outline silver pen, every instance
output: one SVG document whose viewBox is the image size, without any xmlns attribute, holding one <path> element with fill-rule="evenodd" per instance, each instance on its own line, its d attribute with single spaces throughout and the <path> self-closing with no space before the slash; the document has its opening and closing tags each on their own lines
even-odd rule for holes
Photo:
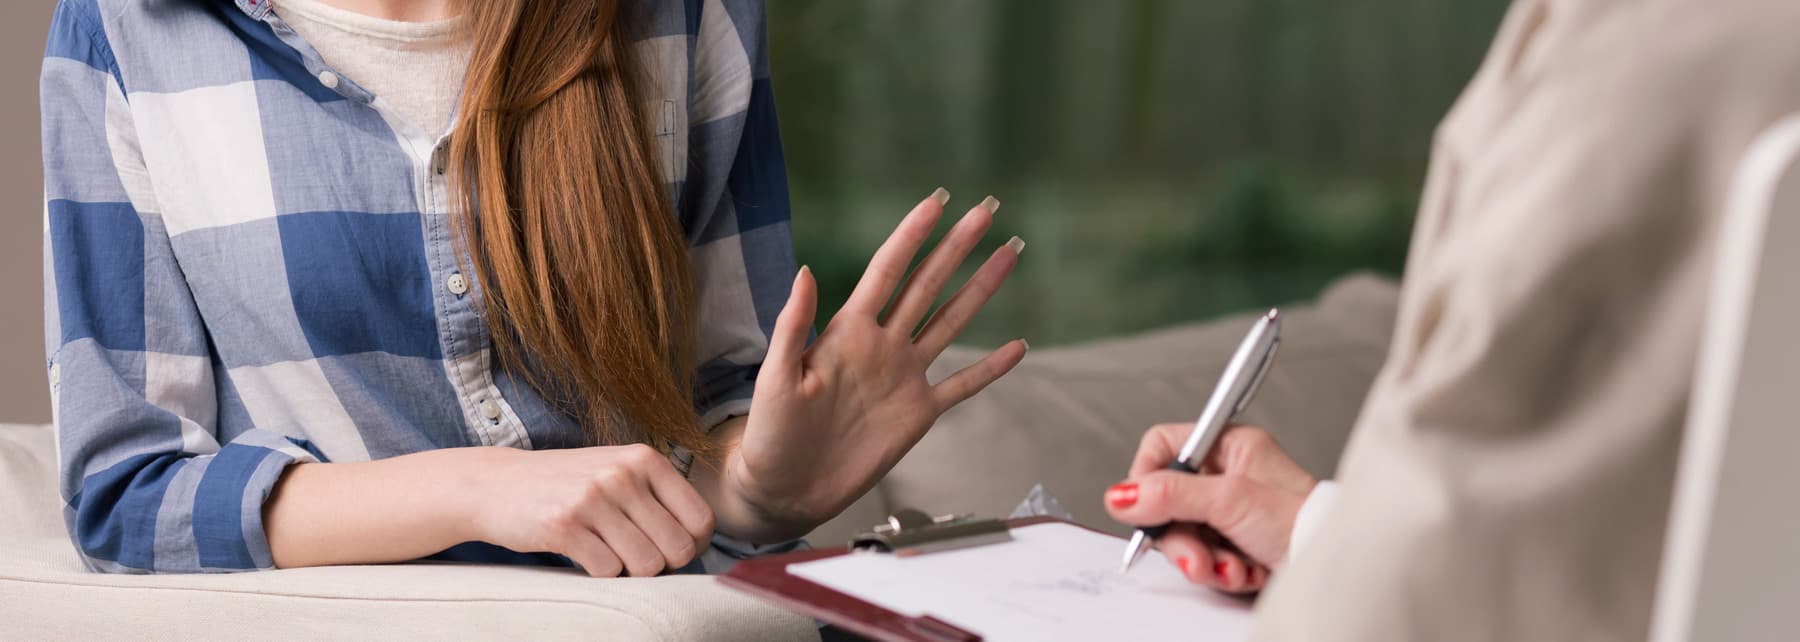
<svg viewBox="0 0 1800 642">
<path fill-rule="evenodd" d="M 1278 310 L 1271 309 L 1255 323 L 1232 357 L 1177 458 L 1169 464 L 1168 469 L 1189 473 L 1197 473 L 1207 455 L 1232 418 L 1244 410 L 1272 364 L 1279 342 Z M 1155 539 L 1161 535 L 1168 525 L 1137 528 L 1126 548 L 1120 572 L 1125 573 L 1143 556 Z"/>
</svg>

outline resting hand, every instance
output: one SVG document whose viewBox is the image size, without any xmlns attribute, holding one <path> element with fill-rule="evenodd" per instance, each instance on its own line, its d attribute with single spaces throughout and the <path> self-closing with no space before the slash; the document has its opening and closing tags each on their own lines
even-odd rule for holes
<svg viewBox="0 0 1800 642">
<path fill-rule="evenodd" d="M 470 450 L 488 459 L 478 467 L 492 482 L 480 484 L 472 514 L 473 538 L 522 552 L 551 552 L 569 557 L 593 577 L 614 577 L 622 573 L 642 578 L 686 565 L 704 549 L 712 533 L 714 517 L 710 507 L 664 456 L 644 445 L 557 450 L 523 451 L 501 448 Z"/>
<path fill-rule="evenodd" d="M 873 486 L 927 431 L 942 413 L 978 392 L 1020 363 L 1028 346 L 1021 339 L 1001 347 L 982 360 L 933 385 L 926 378 L 926 368 L 950 345 L 1011 273 L 1023 244 L 1015 240 L 994 252 L 962 288 L 919 329 L 919 325 L 955 271 L 991 226 L 997 201 L 989 200 L 969 211 L 902 285 L 909 262 L 928 238 L 949 196 L 941 192 L 915 206 L 878 250 L 853 293 L 811 347 L 806 346 L 816 311 L 817 287 L 809 271 L 802 269 L 774 329 L 770 350 L 759 374 L 749 415 L 739 445 L 729 451 L 723 467 L 728 487 L 757 512 L 757 521 L 768 526 L 760 534 L 732 534 L 766 540 L 799 535 L 836 514 Z"/>
<path fill-rule="evenodd" d="M 1190 581 L 1232 592 L 1256 591 L 1266 584 L 1271 569 L 1285 560 L 1297 513 L 1317 481 L 1285 454 L 1265 431 L 1247 426 L 1230 427 L 1220 438 L 1198 475 L 1165 470 L 1193 428 L 1192 424 L 1162 424 L 1154 427 L 1144 436 L 1127 480 L 1108 489 L 1105 497 L 1108 510 L 1117 521 L 1138 526 L 1172 524 L 1156 544 Z M 1201 528 L 1204 524 L 1229 540 L 1243 555 L 1225 548 L 1214 533 Z"/>
</svg>

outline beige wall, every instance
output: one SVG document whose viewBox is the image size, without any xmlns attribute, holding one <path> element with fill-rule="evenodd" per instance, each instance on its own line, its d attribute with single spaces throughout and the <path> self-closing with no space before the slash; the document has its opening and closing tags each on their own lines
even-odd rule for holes
<svg viewBox="0 0 1800 642">
<path fill-rule="evenodd" d="M 50 413 L 44 365 L 42 290 L 42 184 L 37 91 L 39 70 L 49 18 L 55 4 L 53 0 L 0 0 L 0 62 L 0 124 L 0 199 L 0 288 L 0 393 L 0 422 L 48 422 Z"/>
</svg>

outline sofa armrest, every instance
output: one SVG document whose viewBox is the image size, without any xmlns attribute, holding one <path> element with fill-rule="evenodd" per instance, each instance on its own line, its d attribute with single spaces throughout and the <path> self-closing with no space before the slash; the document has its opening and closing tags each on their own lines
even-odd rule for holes
<svg viewBox="0 0 1800 642">
<path fill-rule="evenodd" d="M 359 639 L 626 639 L 817 640 L 815 622 L 724 586 L 706 576 L 594 579 L 570 569 L 420 563 L 416 564 L 324 567 L 228 574 L 132 575 L 89 573 L 82 569 L 62 522 L 55 477 L 54 435 L 50 425 L 0 425 L 0 566 L 0 639 L 235 639 L 245 637 L 272 640 Z"/>
</svg>

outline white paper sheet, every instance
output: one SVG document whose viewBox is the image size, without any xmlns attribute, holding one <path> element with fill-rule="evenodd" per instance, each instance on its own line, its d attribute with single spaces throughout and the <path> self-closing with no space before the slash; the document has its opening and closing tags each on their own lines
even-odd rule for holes
<svg viewBox="0 0 1800 642">
<path fill-rule="evenodd" d="M 1106 639 L 1131 640 L 1240 640 L 1247 634 L 1251 616 L 1248 604 L 1185 581 L 1154 549 L 1125 576 L 1117 572 L 1125 541 L 1068 524 L 1047 523 L 1012 530 L 1012 542 L 905 557 L 876 553 L 858 553 L 788 566 L 788 572 L 899 613 L 932 616 L 983 636 L 987 640 Z"/>
</svg>

